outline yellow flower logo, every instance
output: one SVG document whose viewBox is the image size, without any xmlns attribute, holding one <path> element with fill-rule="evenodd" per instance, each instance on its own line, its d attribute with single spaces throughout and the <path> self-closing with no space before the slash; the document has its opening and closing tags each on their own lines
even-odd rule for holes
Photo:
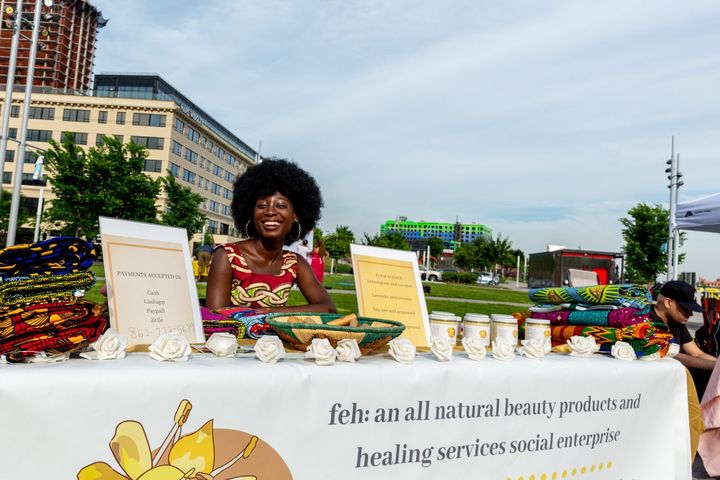
<svg viewBox="0 0 720 480">
<path fill-rule="evenodd" d="M 139 422 L 128 420 L 119 423 L 109 445 L 112 453 L 123 473 L 118 472 L 104 462 L 96 462 L 82 468 L 77 475 L 77 480 L 210 480 L 217 479 L 221 473 L 240 461 L 249 457 L 257 445 L 258 437 L 254 436 L 236 456 L 222 465 L 215 467 L 215 453 L 213 419 L 208 421 L 196 431 L 188 435 L 182 436 L 182 428 L 186 421 L 192 408 L 191 402 L 182 399 L 174 417 L 174 423 L 161 445 L 153 454 L 143 427 Z M 256 480 L 255 476 L 236 477 L 242 480 Z"/>
</svg>

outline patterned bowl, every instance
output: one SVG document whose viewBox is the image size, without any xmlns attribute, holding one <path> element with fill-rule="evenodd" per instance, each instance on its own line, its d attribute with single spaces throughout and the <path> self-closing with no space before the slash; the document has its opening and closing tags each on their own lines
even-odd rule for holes
<svg viewBox="0 0 720 480">
<path fill-rule="evenodd" d="M 405 327 L 402 323 L 395 321 L 361 317 L 357 317 L 358 326 L 329 325 L 327 323 L 340 318 L 344 315 L 324 313 L 279 313 L 268 316 L 266 321 L 277 333 L 282 340 L 296 349 L 305 351 L 314 338 L 327 338 L 333 347 L 337 347 L 338 340 L 355 338 L 361 351 L 365 355 L 382 346 L 402 333 Z"/>
</svg>

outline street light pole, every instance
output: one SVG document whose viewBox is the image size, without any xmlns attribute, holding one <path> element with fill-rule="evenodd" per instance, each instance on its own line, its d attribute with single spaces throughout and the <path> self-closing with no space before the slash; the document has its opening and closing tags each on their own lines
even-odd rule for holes
<svg viewBox="0 0 720 480">
<path fill-rule="evenodd" d="M 670 181 L 669 187 L 670 191 L 669 206 L 670 215 L 669 222 L 669 228 L 667 244 L 667 266 L 666 281 L 672 280 L 673 251 L 674 247 L 673 243 L 674 237 L 673 229 L 675 197 L 674 199 L 675 191 L 672 186 L 672 177 L 674 174 L 673 168 L 674 168 L 675 151 L 674 144 L 674 135 L 671 139 L 671 158 L 665 163 L 671 166 L 666 169 L 666 173 L 671 173 L 668 177 Z"/>
<path fill-rule="evenodd" d="M 44 158 L 42 155 L 38 155 L 35 165 L 35 169 L 33 175 L 33 179 L 41 181 L 40 186 L 37 208 L 33 243 L 37 243 L 39 239 L 40 225 L 42 216 L 44 195 L 44 190 L 42 170 L 44 162 Z"/>
<path fill-rule="evenodd" d="M 22 8 L 23 0 L 17 0 L 15 21 L 13 25 L 10 60 L 6 83 L 6 91 L 3 108 L 2 129 L 0 133 L 0 199 L 2 195 L 2 176 L 4 176 L 4 169 L 9 131 L 9 122 L 12 105 L 12 97 L 14 86 L 14 79 L 15 75 L 22 17 Z"/>
<path fill-rule="evenodd" d="M 31 103 L 31 97 L 38 40 L 42 6 L 42 0 L 36 0 L 35 6 L 30 54 L 27 73 L 27 78 L 22 110 L 23 110 L 22 121 L 20 133 L 20 144 L 14 172 L 12 199 L 9 220 L 6 246 L 9 247 L 15 244 L 18 216 L 20 204 L 20 195 L 24 162 L 26 151 L 26 146 L 27 128 Z"/>
</svg>

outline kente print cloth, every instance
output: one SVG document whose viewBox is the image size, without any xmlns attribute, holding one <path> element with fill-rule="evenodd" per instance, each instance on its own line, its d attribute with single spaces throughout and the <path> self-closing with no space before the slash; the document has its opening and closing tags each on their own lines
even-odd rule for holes
<svg viewBox="0 0 720 480">
<path fill-rule="evenodd" d="M 91 266 L 96 256 L 94 248 L 89 242 L 75 237 L 55 237 L 33 244 L 19 244 L 0 250 L 0 277 L 4 279 L 8 277 L 65 274 L 85 270 Z"/>
<path fill-rule="evenodd" d="M 204 333 L 206 340 L 214 333 L 229 333 L 234 336 L 239 340 L 245 337 L 245 324 L 240 321 L 232 319 L 227 319 L 223 320 L 202 320 Z"/>
<path fill-rule="evenodd" d="M 71 304 L 55 303 L 34 305 L 6 313 L 0 321 L 2 332 L 0 336 L 0 354 L 6 354 L 11 357 L 21 357 L 44 351 L 50 354 L 73 352 L 84 348 L 97 339 L 107 326 L 107 312 L 105 307 L 85 300 L 79 300 Z"/>
<path fill-rule="evenodd" d="M 673 337 L 664 324 L 658 323 L 642 323 L 622 328 L 595 326 L 557 326 L 551 327 L 551 339 L 553 346 L 564 344 L 573 336 L 592 336 L 600 347 L 600 351 L 606 353 L 610 352 L 613 345 L 618 341 L 623 341 L 630 344 L 638 357 L 658 352 L 663 357 L 667 354 Z"/>
<path fill-rule="evenodd" d="M 243 307 L 230 307 L 213 310 L 201 307 L 201 314 L 203 321 L 204 332 L 207 339 L 212 333 L 219 332 L 224 332 L 234 334 L 238 339 L 245 338 L 257 339 L 272 330 L 271 328 L 265 321 L 267 314 L 257 314 L 255 309 Z"/>
<path fill-rule="evenodd" d="M 68 294 L 83 293 L 95 283 L 94 273 L 88 271 L 71 273 L 30 277 L 15 277 L 6 279 L 0 286 L 0 305 L 6 306 L 45 300 L 60 297 L 68 300 Z"/>
<path fill-rule="evenodd" d="M 550 287 L 530 289 L 528 295 L 532 302 L 546 304 L 556 304 L 569 303 L 595 305 L 601 304 L 606 305 L 615 305 L 639 309 L 650 307 L 652 300 L 650 292 L 647 288 L 633 285 L 598 285 L 585 287 Z"/>
<path fill-rule="evenodd" d="M 528 317 L 550 320 L 551 325 L 596 326 L 605 326 L 621 328 L 640 323 L 647 322 L 649 318 L 649 307 L 642 310 L 631 308 L 621 308 L 613 310 L 561 310 L 553 312 L 531 312 Z"/>
<path fill-rule="evenodd" d="M 295 283 L 297 275 L 297 256 L 295 252 L 283 251 L 281 270 L 278 275 L 262 274 L 252 272 L 237 244 L 232 243 L 224 245 L 231 267 L 233 277 L 231 291 L 231 301 L 233 305 L 255 308 L 271 308 L 285 305 L 291 288 Z"/>
</svg>

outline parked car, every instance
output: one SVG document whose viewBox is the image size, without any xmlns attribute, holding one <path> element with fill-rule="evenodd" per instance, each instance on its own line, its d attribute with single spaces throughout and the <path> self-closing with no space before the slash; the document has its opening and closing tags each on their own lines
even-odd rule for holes
<svg viewBox="0 0 720 480">
<path fill-rule="evenodd" d="M 418 265 L 421 280 L 426 281 L 442 281 L 442 272 L 438 270 L 427 269 L 424 265 Z"/>
<path fill-rule="evenodd" d="M 491 272 L 480 272 L 476 281 L 476 283 L 480 284 L 493 285 L 497 285 L 499 282 L 499 277 Z"/>
</svg>

